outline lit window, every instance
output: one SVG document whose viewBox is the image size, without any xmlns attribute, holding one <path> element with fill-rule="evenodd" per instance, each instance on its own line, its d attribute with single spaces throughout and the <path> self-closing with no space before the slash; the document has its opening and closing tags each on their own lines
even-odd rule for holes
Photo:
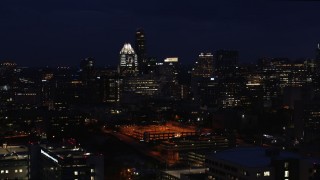
<svg viewBox="0 0 320 180">
<path fill-rule="evenodd" d="M 94 169 L 91 169 L 91 173 L 95 172 L 94 171 Z"/>
<path fill-rule="evenodd" d="M 288 168 L 289 164 L 290 163 L 286 162 L 284 164 L 284 168 Z"/>
<path fill-rule="evenodd" d="M 10 172 L 7 170 L 5 170 L 6 175 L 8 173 Z"/>
<path fill-rule="evenodd" d="M 264 171 L 264 176 L 270 176 L 270 171 Z"/>
<path fill-rule="evenodd" d="M 22 172 L 24 171 L 21 169 L 19 169 L 20 174 Z"/>
<path fill-rule="evenodd" d="M 94 176 L 91 176 L 90 180 L 94 180 Z"/>
<path fill-rule="evenodd" d="M 1 170 L 1 174 L 5 173 L 4 172 L 4 170 Z"/>
<path fill-rule="evenodd" d="M 17 171 L 19 170 L 15 169 L 15 173 L 19 172 Z"/>
<path fill-rule="evenodd" d="M 285 177 L 289 177 L 289 171 L 285 171 L 284 174 Z"/>
<path fill-rule="evenodd" d="M 257 173 L 257 177 L 261 177 L 261 173 Z"/>
<path fill-rule="evenodd" d="M 78 175 L 78 171 L 74 171 L 74 175 L 77 176 Z"/>
</svg>

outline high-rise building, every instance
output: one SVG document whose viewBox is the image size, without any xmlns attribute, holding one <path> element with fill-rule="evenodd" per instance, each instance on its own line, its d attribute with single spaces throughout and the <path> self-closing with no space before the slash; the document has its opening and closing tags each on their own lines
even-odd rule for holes
<svg viewBox="0 0 320 180">
<path fill-rule="evenodd" d="M 320 83 L 320 44 L 318 44 L 317 49 L 316 47 L 314 66 L 315 64 L 315 70 L 312 75 L 313 76 L 312 79 L 313 86 L 315 93 L 315 94 L 317 98 L 320 97 L 320 85 L 319 87 Z"/>
<path fill-rule="evenodd" d="M 137 95 L 148 96 L 150 97 L 158 95 L 160 92 L 160 84 L 158 78 L 154 77 L 155 76 L 143 75 L 145 76 L 140 76 L 128 78 L 124 87 L 124 92 L 127 93 L 133 93 Z"/>
<path fill-rule="evenodd" d="M 209 102 L 213 102 L 212 98 L 213 96 L 212 92 L 214 92 L 213 88 L 211 87 L 216 87 L 216 86 L 212 84 L 214 79 L 213 76 L 213 55 L 210 53 L 201 53 L 199 56 L 192 69 L 191 78 L 191 90 L 193 95 L 193 99 L 202 104 L 208 104 L 203 101 Z"/>
<path fill-rule="evenodd" d="M 318 63 L 319 65 L 320 57 L 320 44 L 318 43 L 316 50 L 316 60 Z"/>
<path fill-rule="evenodd" d="M 162 81 L 163 89 L 161 93 L 165 96 L 168 97 L 176 99 L 179 99 L 181 96 L 181 88 L 179 84 L 178 79 L 180 68 L 178 57 L 169 57 L 171 58 L 166 58 L 162 64 L 160 62 L 159 65 L 160 75 L 163 77 L 161 81 Z"/>
<path fill-rule="evenodd" d="M 80 66 L 81 70 L 85 70 L 87 71 L 91 70 L 91 72 L 94 68 L 94 58 L 90 57 L 84 59 L 80 62 Z"/>
<path fill-rule="evenodd" d="M 119 70 L 119 74 L 122 76 L 136 76 L 138 73 L 138 62 L 137 55 L 131 45 L 132 44 L 127 43 L 126 42 L 120 52 L 120 59 Z"/>
<path fill-rule="evenodd" d="M 84 84 L 88 84 L 89 81 L 93 78 L 94 68 L 94 58 L 90 57 L 83 59 L 80 63 L 81 79 L 82 80 Z"/>
<path fill-rule="evenodd" d="M 144 30 L 141 28 L 139 28 L 136 32 L 135 43 L 135 47 L 138 59 L 139 68 L 139 72 L 140 74 L 144 74 L 148 73 L 148 59 L 146 53 L 146 48 L 145 37 Z"/>
<path fill-rule="evenodd" d="M 235 67 L 238 63 L 239 55 L 238 51 L 232 50 L 219 50 L 215 52 L 216 58 L 215 69 L 219 71 L 219 70 L 222 71 L 226 69 L 229 69 Z"/>
<path fill-rule="evenodd" d="M 171 57 L 164 59 L 164 60 L 163 64 L 160 69 L 160 74 L 164 75 L 165 76 L 169 79 L 173 81 L 176 81 L 179 73 L 179 62 L 178 57 Z"/>
<path fill-rule="evenodd" d="M 195 77 L 200 77 L 207 78 L 212 76 L 213 70 L 213 55 L 210 53 L 201 53 L 198 58 L 198 59 L 195 63 L 194 67 L 192 71 L 192 76 Z"/>
</svg>

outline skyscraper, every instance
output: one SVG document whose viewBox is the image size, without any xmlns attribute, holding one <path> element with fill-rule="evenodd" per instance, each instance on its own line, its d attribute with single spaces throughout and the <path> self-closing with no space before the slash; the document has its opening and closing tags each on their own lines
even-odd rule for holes
<svg viewBox="0 0 320 180">
<path fill-rule="evenodd" d="M 215 103 L 216 96 L 217 92 L 217 81 L 214 81 L 213 74 L 213 55 L 210 53 L 200 53 L 199 57 L 198 58 L 193 67 L 191 77 L 191 91 L 193 95 L 193 99 L 197 102 L 201 103 L 202 104 L 211 105 Z"/>
<path fill-rule="evenodd" d="M 82 60 L 81 60 L 80 64 L 81 76 L 81 80 L 82 80 L 84 84 L 88 84 L 88 80 L 89 81 L 93 78 L 94 72 L 94 58 L 90 57 L 86 58 Z"/>
<path fill-rule="evenodd" d="M 210 53 L 201 53 L 198 58 L 198 59 L 195 63 L 194 67 L 192 71 L 192 76 L 195 77 L 200 77 L 207 78 L 212 76 L 213 70 L 213 55 Z"/>
<path fill-rule="evenodd" d="M 127 43 L 126 42 L 120 52 L 120 59 L 119 70 L 119 74 L 122 76 L 136 76 L 138 73 L 138 62 L 137 55 L 131 45 L 132 44 Z"/>
<path fill-rule="evenodd" d="M 220 71 L 224 71 L 225 69 L 229 69 L 235 67 L 238 63 L 239 54 L 238 51 L 230 50 L 219 50 L 215 52 L 216 58 L 216 62 L 215 66 L 216 70 Z"/>
<path fill-rule="evenodd" d="M 320 71 L 320 44 L 318 43 L 316 50 L 315 61 L 317 72 L 318 74 Z"/>
<path fill-rule="evenodd" d="M 141 28 L 140 28 L 136 31 L 135 38 L 135 47 L 138 59 L 139 68 L 139 72 L 140 74 L 144 74 L 148 73 L 148 59 L 146 55 L 146 51 L 145 38 L 144 30 Z"/>
<path fill-rule="evenodd" d="M 320 62 L 320 44 L 318 43 L 316 51 L 316 60 L 319 60 Z"/>
</svg>

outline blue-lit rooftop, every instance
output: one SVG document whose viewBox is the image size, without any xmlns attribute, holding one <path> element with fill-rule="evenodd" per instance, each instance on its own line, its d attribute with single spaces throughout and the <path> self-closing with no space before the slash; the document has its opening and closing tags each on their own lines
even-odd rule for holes
<svg viewBox="0 0 320 180">
<path fill-rule="evenodd" d="M 271 160 L 272 158 L 277 159 L 297 159 L 302 158 L 297 154 L 289 152 L 281 151 L 278 153 L 280 154 L 269 156 L 265 153 L 268 149 L 269 148 L 255 147 L 243 147 L 239 148 L 236 148 L 223 151 L 220 152 L 207 157 L 210 159 L 215 158 L 233 163 L 246 167 L 266 167 L 270 165 L 271 164 Z"/>
</svg>

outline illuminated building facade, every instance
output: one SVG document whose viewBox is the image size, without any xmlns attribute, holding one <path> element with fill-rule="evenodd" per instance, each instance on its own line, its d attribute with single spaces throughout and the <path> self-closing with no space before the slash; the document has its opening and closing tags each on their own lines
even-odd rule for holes
<svg viewBox="0 0 320 180">
<path fill-rule="evenodd" d="M 121 88 L 123 84 L 123 79 L 116 75 L 112 75 L 114 76 L 109 76 L 103 77 L 103 90 L 102 94 L 103 98 L 103 102 L 111 102 L 109 103 L 119 102 L 120 100 Z"/>
<path fill-rule="evenodd" d="M 194 136 L 198 134 L 194 127 L 186 127 L 180 126 L 172 123 L 168 123 L 165 125 L 157 125 L 141 126 L 137 126 L 121 127 L 120 131 L 125 134 L 129 136 L 131 136 L 138 140 L 148 142 L 160 140 L 167 140 L 173 138 L 185 137 L 190 136 Z"/>
<path fill-rule="evenodd" d="M 154 96 L 159 95 L 160 91 L 160 84 L 158 79 L 152 76 L 139 76 L 135 77 L 127 78 L 125 82 L 126 82 L 125 86 L 123 91 L 127 93 L 134 93 L 139 95 L 148 96 Z"/>
<path fill-rule="evenodd" d="M 212 77 L 213 73 L 213 55 L 210 53 L 201 53 L 198 58 L 198 59 L 195 63 L 194 68 L 192 70 L 192 77 L 200 77 L 207 78 Z"/>
<path fill-rule="evenodd" d="M 218 102 L 219 106 L 223 108 L 230 108 L 242 106 L 242 102 L 241 100 L 243 91 L 245 87 L 245 81 L 244 77 L 238 75 L 234 75 L 234 77 L 223 77 L 222 79 L 218 79 L 219 83 L 219 93 L 218 98 L 219 96 Z"/>
<path fill-rule="evenodd" d="M 132 44 L 126 43 L 123 47 L 120 52 L 120 59 L 119 70 L 119 74 L 122 76 L 134 76 L 138 75 L 139 70 L 138 69 L 138 57 L 131 45 Z"/>
<path fill-rule="evenodd" d="M 312 84 L 312 76 L 308 75 L 308 65 L 304 62 L 293 63 L 288 60 L 290 59 L 284 58 L 276 58 L 268 59 L 261 59 L 261 71 L 260 76 L 262 81 L 261 82 L 263 86 L 263 101 L 265 107 L 269 107 L 282 103 L 278 102 L 282 100 L 278 99 L 283 95 L 285 88 L 290 87 L 301 87 L 308 86 Z"/>
<path fill-rule="evenodd" d="M 6 144 L 2 144 L 4 145 L 0 148 L 0 157 L 1 155 L 0 162 L 0 179 L 24 179 L 22 180 L 30 179 L 30 171 L 29 158 L 30 160 L 29 152 L 28 148 L 25 146 L 10 146 Z"/>
</svg>

